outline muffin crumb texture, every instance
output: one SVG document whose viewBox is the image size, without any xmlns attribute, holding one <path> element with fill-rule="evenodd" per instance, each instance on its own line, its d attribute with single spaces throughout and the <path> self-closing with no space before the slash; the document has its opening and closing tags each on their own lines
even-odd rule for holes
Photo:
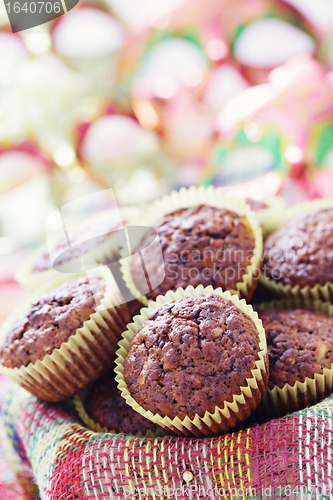
<svg viewBox="0 0 333 500">
<path fill-rule="evenodd" d="M 266 332 L 267 344 L 269 359 L 269 381 L 268 388 L 273 389 L 275 385 L 282 389 L 286 383 L 292 386 L 298 381 L 303 382 L 307 377 L 313 379 L 315 373 L 322 374 L 324 368 L 330 368 L 333 361 L 333 318 L 320 312 L 314 312 L 302 309 L 288 310 L 269 309 L 258 313 Z"/>
<path fill-rule="evenodd" d="M 333 207 L 300 215 L 292 219 L 286 224 L 267 237 L 264 246 L 264 255 L 263 270 L 268 278 L 272 279 L 284 285 L 294 286 L 298 285 L 302 288 L 306 286 L 314 287 L 318 284 L 323 286 L 328 282 L 333 282 Z"/>
<path fill-rule="evenodd" d="M 241 216 L 229 210 L 202 205 L 192 207 L 182 208 L 164 216 L 155 226 L 158 234 L 162 250 L 164 265 L 160 263 L 160 259 L 152 245 L 147 247 L 144 254 L 146 270 L 146 276 L 157 276 L 161 284 L 147 294 L 148 299 L 154 299 L 159 295 L 164 295 L 169 290 L 175 290 L 180 287 L 185 288 L 189 285 L 197 286 L 201 283 L 204 287 L 211 285 L 215 288 L 220 287 L 224 290 L 237 289 L 237 283 L 242 281 L 248 267 L 251 263 L 255 246 L 254 233 L 245 215 Z M 141 283 L 141 261 L 139 256 L 134 253 L 132 258 L 131 269 L 134 282 L 140 291 L 144 289 Z M 145 247 L 144 238 L 139 247 Z"/>
<path fill-rule="evenodd" d="M 90 389 L 85 405 L 86 411 L 92 420 L 111 431 L 128 434 L 131 433 L 135 435 L 140 432 L 144 435 L 149 431 L 156 432 L 156 425 L 138 413 L 129 406 L 121 395 L 117 387 L 114 377 L 114 372 L 111 370 L 100 379 L 96 381 Z"/>
<path fill-rule="evenodd" d="M 227 299 L 212 294 L 210 295 L 180 299 L 163 305 L 152 312 L 133 338 L 130 349 L 124 364 L 124 375 L 130 394 L 145 410 L 172 418 L 177 416 L 182 420 L 186 415 L 192 418 L 197 414 L 203 418 L 206 411 L 213 413 L 216 406 L 223 407 L 225 401 L 232 402 L 234 394 L 241 394 L 240 387 L 247 386 L 246 378 L 252 378 L 251 370 L 255 369 L 255 361 L 259 359 L 259 334 L 252 320 Z"/>
<path fill-rule="evenodd" d="M 1 348 L 1 363 L 8 368 L 13 368 L 27 365 L 43 359 L 47 354 L 51 354 L 53 350 L 59 348 L 63 342 L 67 342 L 71 335 L 75 334 L 77 329 L 83 326 L 84 322 L 95 312 L 96 303 L 95 296 L 101 298 L 105 290 L 105 280 L 97 276 L 86 277 L 86 276 L 68 281 L 49 291 L 38 300 L 33 303 L 27 313 L 15 321 Z"/>
</svg>

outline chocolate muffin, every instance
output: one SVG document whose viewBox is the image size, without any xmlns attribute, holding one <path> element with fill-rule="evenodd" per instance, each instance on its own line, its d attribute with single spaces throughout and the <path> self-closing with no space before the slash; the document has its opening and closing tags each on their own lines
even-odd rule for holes
<svg viewBox="0 0 333 500">
<path fill-rule="evenodd" d="M 81 277 L 65 282 L 47 293 L 31 304 L 30 310 L 24 315 L 16 320 L 9 331 L 1 348 L 0 357 L 1 362 L 5 367 L 13 368 L 27 365 L 43 359 L 45 355 L 51 354 L 53 350 L 59 348 L 63 342 L 67 342 L 71 335 L 75 334 L 77 329 L 83 326 L 83 324 L 95 311 L 96 304 L 95 297 L 101 298 L 105 290 L 105 280 L 97 276 Z"/>
<path fill-rule="evenodd" d="M 166 215 L 154 225 L 160 240 L 164 264 L 162 265 L 153 245 L 149 246 L 149 235 L 145 246 L 145 236 L 138 247 L 145 248 L 144 256 L 145 274 L 148 282 L 150 277 L 160 276 L 160 285 L 145 295 L 150 299 L 154 299 L 159 295 L 164 295 L 169 289 L 174 291 L 179 287 L 185 288 L 189 285 L 197 286 L 201 283 L 204 287 L 211 285 L 215 288 L 220 287 L 224 290 L 237 290 L 237 283 L 241 282 L 251 262 L 255 247 L 255 237 L 246 216 L 241 216 L 229 210 L 203 205 L 199 205 L 194 207 L 182 208 Z M 141 259 L 138 253 L 133 252 L 131 267 L 132 278 L 138 290 L 143 293 Z M 248 300 L 252 295 L 256 284 L 254 283 L 253 289 L 248 291 Z"/>
<path fill-rule="evenodd" d="M 246 203 L 250 206 L 253 211 L 257 211 L 265 209 L 267 209 L 269 206 L 265 202 L 252 198 L 248 197 L 246 198 L 245 199 Z"/>
<path fill-rule="evenodd" d="M 306 286 L 314 287 L 318 284 L 323 286 L 328 282 L 333 282 L 333 207 L 320 210 L 300 215 L 292 219 L 286 224 L 270 235 L 266 239 L 264 247 L 263 271 L 266 278 L 273 280 L 283 285 L 298 286 L 302 288 Z"/>
<path fill-rule="evenodd" d="M 156 425 L 132 409 L 125 401 L 117 388 L 114 371 L 110 370 L 101 378 L 96 381 L 89 390 L 84 406 L 89 417 L 95 422 L 111 431 L 128 434 L 130 433 L 135 435 L 141 432 L 144 436 L 149 431 L 154 433 L 157 429 Z"/>
<path fill-rule="evenodd" d="M 268 388 L 272 389 L 276 386 L 282 389 L 286 383 L 292 386 L 298 381 L 303 382 L 307 377 L 313 379 L 316 373 L 322 374 L 324 368 L 330 368 L 333 361 L 333 318 L 320 312 L 314 312 L 302 309 L 269 309 L 258 313 L 266 332 L 267 344 L 269 359 L 269 381 Z"/>
<path fill-rule="evenodd" d="M 53 265 L 59 267 L 67 264 L 66 272 L 81 272 L 81 260 L 78 267 L 75 262 L 81 255 L 94 249 L 99 245 L 103 243 L 108 239 L 110 243 L 111 250 L 117 250 L 117 248 L 112 249 L 112 234 L 122 227 L 118 222 L 111 221 L 107 221 L 83 229 L 71 237 L 70 246 L 66 238 L 61 238 L 54 245 L 52 254 L 57 256 L 55 263 L 51 262 L 50 253 L 47 247 L 34 264 L 32 269 L 32 273 L 37 273 L 52 269 Z M 70 264 L 72 261 L 72 269 Z"/>
<path fill-rule="evenodd" d="M 247 386 L 246 378 L 252 378 L 259 351 L 259 334 L 251 318 L 238 309 L 230 300 L 212 294 L 180 299 L 166 303 L 152 311 L 148 318 L 134 336 L 124 363 L 124 378 L 131 396 L 144 410 L 173 418 L 177 416 L 181 419 L 187 417 L 192 418 L 197 414 L 202 418 L 206 411 L 214 413 L 216 406 L 223 408 L 225 401 L 231 402 L 234 395 L 241 394 L 240 386 Z"/>
</svg>

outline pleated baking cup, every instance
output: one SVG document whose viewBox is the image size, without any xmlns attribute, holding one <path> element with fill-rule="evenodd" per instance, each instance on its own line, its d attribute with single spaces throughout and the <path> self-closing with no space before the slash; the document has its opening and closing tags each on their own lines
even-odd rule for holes
<svg viewBox="0 0 333 500">
<path fill-rule="evenodd" d="M 270 418 L 284 415 L 301 409 L 319 402 L 333 392 L 333 362 L 330 368 L 324 368 L 323 374 L 315 374 L 313 379 L 307 377 L 303 382 L 298 381 L 292 386 L 287 384 L 282 388 L 276 386 L 272 389 L 267 389 L 257 410 L 258 414 Z M 281 299 L 259 304 L 253 307 L 258 311 L 263 311 L 269 309 L 296 309 L 300 308 L 315 311 L 321 312 L 329 316 L 333 317 L 333 305 L 327 302 L 323 302 L 319 300 L 299 299 L 296 298 L 292 299 Z"/>
<path fill-rule="evenodd" d="M 264 238 L 268 236 L 268 234 L 276 230 L 289 221 L 289 220 L 298 215 L 326 208 L 333 206 L 333 198 L 319 198 L 295 204 L 289 207 L 285 207 L 285 203 L 282 197 L 278 196 L 274 196 L 263 201 L 268 205 L 267 209 L 264 209 L 256 211 L 256 215 L 262 228 Z"/>
<path fill-rule="evenodd" d="M 148 307 L 141 309 L 141 314 L 134 317 L 134 323 L 127 324 L 127 330 L 122 334 L 123 338 L 119 343 L 119 349 L 117 353 L 115 372 L 119 390 L 129 406 L 161 427 L 177 435 L 194 436 L 200 437 L 227 432 L 245 420 L 257 407 L 266 388 L 268 381 L 268 364 L 266 338 L 262 323 L 250 305 L 236 295 L 232 295 L 229 291 L 223 292 L 221 288 L 215 289 L 211 286 L 205 288 L 201 285 L 195 288 L 189 286 L 185 289 L 179 288 L 174 292 L 170 291 L 164 296 L 158 296 L 156 301 L 149 301 Z M 258 332 L 259 348 L 258 358 L 255 362 L 255 368 L 251 371 L 252 377 L 247 379 L 247 385 L 239 388 L 240 394 L 234 394 L 232 402 L 225 401 L 223 408 L 215 407 L 214 413 L 206 412 L 203 418 L 196 414 L 194 418 L 185 417 L 182 421 L 178 416 L 172 419 L 144 410 L 131 396 L 124 378 L 124 361 L 129 351 L 132 339 L 149 315 L 155 308 L 172 301 L 187 297 L 194 297 L 213 294 L 230 301 L 240 310 L 252 319 Z"/>
<path fill-rule="evenodd" d="M 327 208 L 333 207 L 333 197 L 331 198 L 318 198 L 300 203 L 295 204 L 289 207 L 285 211 L 285 217 L 283 223 L 287 222 L 292 218 L 298 215 L 308 213 Z"/>
<path fill-rule="evenodd" d="M 116 229 L 114 234 L 107 234 L 105 241 L 101 241 L 93 248 L 82 252 L 82 255 L 67 259 L 62 263 L 57 265 L 57 270 L 52 267 L 47 269 L 34 271 L 34 266 L 41 258 L 44 253 L 48 251 L 48 247 L 46 245 L 32 254 L 17 270 L 15 276 L 16 281 L 29 290 L 33 291 L 42 286 L 44 287 L 49 283 L 59 280 L 67 281 L 69 279 L 74 278 L 82 274 L 84 268 L 96 268 L 98 264 L 112 262 L 115 258 L 119 258 L 119 253 L 121 245 L 121 238 Z M 113 212 L 105 210 L 90 217 L 79 226 L 79 230 L 83 231 L 102 223 L 112 220 Z M 136 215 L 138 210 L 132 207 L 123 207 L 118 210 L 114 209 L 114 217 L 122 220 L 124 224 Z M 72 267 L 74 272 L 69 272 Z"/>
<path fill-rule="evenodd" d="M 278 297 L 283 297 L 291 299 L 308 300 L 321 300 L 326 301 L 333 302 L 333 283 L 328 282 L 324 285 L 320 285 L 318 284 L 314 287 L 307 286 L 301 287 L 298 285 L 293 286 L 289 285 L 284 285 L 269 278 L 268 278 L 262 273 L 260 277 L 260 280 L 263 286 L 269 290 L 269 292 Z"/>
<path fill-rule="evenodd" d="M 283 198 L 279 196 L 273 196 L 264 200 L 264 203 L 268 206 L 254 212 L 262 229 L 263 236 L 264 238 L 270 233 L 277 229 L 282 225 L 284 220 L 285 202 Z"/>
<path fill-rule="evenodd" d="M 53 267 L 40 271 L 34 271 L 34 266 L 42 256 L 46 250 L 46 246 L 34 252 L 23 263 L 18 269 L 15 274 L 15 279 L 20 285 L 29 290 L 33 291 L 41 287 L 59 280 L 62 274 L 62 281 L 67 281 L 69 279 L 74 278 L 80 275 L 80 273 L 61 273 L 60 268 L 58 272 Z"/>
<path fill-rule="evenodd" d="M 123 207 L 119 209 L 122 226 L 110 233 L 106 236 L 105 240 L 99 243 L 93 248 L 88 251 L 83 253 L 82 258 L 82 265 L 84 269 L 94 268 L 100 264 L 107 265 L 117 261 L 118 263 L 120 256 L 120 251 L 124 237 L 124 232 L 123 228 L 139 213 L 140 209 L 137 207 Z M 90 226 L 94 223 L 101 223 L 101 215 L 92 220 L 91 219 Z M 102 220 L 105 220 L 105 215 Z"/>
<path fill-rule="evenodd" d="M 103 433 L 116 434 L 120 434 L 115 431 L 106 427 L 101 426 L 98 422 L 94 421 L 88 414 L 85 408 L 85 403 L 88 395 L 89 387 L 88 389 L 77 394 L 73 398 L 74 405 L 78 415 L 85 425 L 95 432 Z M 128 436 L 132 436 L 144 438 L 152 438 L 161 437 L 166 435 L 165 431 L 158 427 L 154 433 L 150 430 L 143 434 L 140 432 L 136 434 L 129 433 Z"/>
<path fill-rule="evenodd" d="M 0 372 L 13 380 L 37 397 L 46 401 L 55 402 L 63 400 L 73 395 L 86 387 L 109 369 L 114 361 L 117 344 L 130 317 L 127 308 L 122 304 L 123 300 L 111 272 L 106 268 L 101 268 L 93 271 L 106 280 L 106 289 L 103 297 L 88 320 L 84 322 L 82 327 L 77 329 L 75 334 L 71 335 L 68 341 L 40 360 L 18 368 L 8 368 L 0 363 Z M 17 319 L 29 311 L 32 303 L 37 300 L 51 289 L 63 283 L 63 279 L 53 282 L 51 286 L 38 290 L 25 304 L 9 316 L 0 329 L 0 344 L 2 345 L 8 333 Z"/>
<path fill-rule="evenodd" d="M 222 190 L 213 186 L 205 187 L 197 187 L 193 186 L 189 189 L 183 188 L 178 191 L 174 191 L 160 199 L 156 200 L 146 212 L 145 215 L 135 221 L 137 225 L 152 227 L 165 215 L 173 212 L 179 209 L 200 205 L 201 204 L 213 207 L 230 210 L 241 216 L 246 216 L 253 232 L 255 243 L 253 253 L 250 264 L 246 269 L 241 281 L 237 283 L 235 290 L 230 290 L 230 292 L 248 300 L 250 299 L 256 287 L 260 274 L 263 245 L 262 234 L 261 228 L 254 213 L 246 202 L 235 197 L 230 197 Z M 131 266 L 132 258 L 129 256 L 127 248 L 122 247 L 120 254 L 122 258 L 121 263 L 121 270 L 126 285 L 133 295 L 141 301 L 144 305 L 148 305 L 148 299 L 138 288 L 132 277 Z M 142 253 L 144 259 L 144 249 Z"/>
<path fill-rule="evenodd" d="M 298 285 L 285 285 L 265 275 L 264 269 L 260 276 L 260 280 L 263 286 L 269 290 L 273 295 L 292 299 L 309 300 L 320 300 L 333 302 L 333 283 L 328 282 L 323 285 L 318 284 L 313 287 L 308 286 L 302 287 Z M 327 198 L 323 199 L 316 199 L 302 203 L 297 204 L 287 209 L 283 220 L 280 226 L 298 215 L 309 213 L 326 208 L 333 207 L 333 198 Z"/>
</svg>

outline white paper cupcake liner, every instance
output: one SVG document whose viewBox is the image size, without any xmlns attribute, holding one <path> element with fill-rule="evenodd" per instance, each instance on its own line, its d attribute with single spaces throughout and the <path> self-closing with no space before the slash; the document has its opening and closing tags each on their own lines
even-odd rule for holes
<svg viewBox="0 0 333 500">
<path fill-rule="evenodd" d="M 298 285 L 293 286 L 289 285 L 285 285 L 266 276 L 264 272 L 262 272 L 260 278 L 262 285 L 269 290 L 272 294 L 280 297 L 284 297 L 292 299 L 308 300 L 321 300 L 333 302 L 333 283 L 328 282 L 323 285 L 318 284 L 313 287 L 308 286 L 302 287 Z M 321 199 L 316 199 L 297 204 L 287 209 L 284 213 L 280 220 L 281 222 L 279 228 L 283 224 L 287 222 L 295 216 L 327 208 L 333 206 L 333 198 L 325 198 Z"/>
<path fill-rule="evenodd" d="M 57 349 L 40 360 L 18 368 L 8 368 L 0 363 L 0 372 L 12 379 L 32 394 L 43 400 L 53 402 L 65 399 L 82 390 L 110 368 L 114 360 L 117 343 L 129 319 L 128 310 L 121 305 L 123 300 L 111 272 L 106 268 L 100 268 L 93 272 L 106 280 L 106 289 L 100 305 L 95 308 L 95 312 L 90 315 L 90 319 L 84 322 L 82 327 Z M 64 282 L 62 278 L 46 287 L 37 291 L 25 304 L 9 316 L 0 329 L 0 343 L 2 344 L 15 321 L 29 310 L 32 303 L 51 289 Z"/>
<path fill-rule="evenodd" d="M 88 414 L 85 408 L 85 403 L 87 395 L 87 391 L 83 391 L 74 396 L 73 400 L 75 408 L 80 418 L 84 423 L 88 427 L 92 430 L 96 432 L 102 433 L 117 434 L 114 430 L 102 426 L 97 422 L 92 419 Z M 143 435 L 140 431 L 135 437 L 152 438 L 164 436 L 167 434 L 161 428 L 157 427 L 157 431 L 153 432 L 149 430 Z M 135 436 L 131 433 L 129 433 L 128 436 Z"/>
<path fill-rule="evenodd" d="M 14 278 L 24 287 L 32 291 L 40 287 L 44 287 L 49 283 L 60 280 L 66 281 L 69 279 L 79 276 L 86 267 L 94 268 L 98 264 L 112 261 L 113 258 L 118 258 L 121 245 L 121 239 L 116 231 L 115 233 L 107 236 L 104 241 L 99 242 L 95 247 L 83 252 L 81 256 L 66 260 L 61 264 L 57 266 L 57 270 L 52 267 L 44 270 L 38 270 L 34 271 L 34 267 L 44 253 L 48 251 L 47 245 L 42 247 L 44 248 L 39 249 L 28 258 L 17 271 Z M 110 211 L 103 211 L 94 215 L 79 226 L 83 230 L 108 221 L 110 218 Z M 131 207 L 123 207 L 119 209 L 120 218 L 125 222 L 133 217 L 138 213 L 138 209 Z M 69 273 L 68 270 L 72 264 L 75 272 Z M 115 209 L 115 217 L 118 217 L 118 213 Z"/>
<path fill-rule="evenodd" d="M 272 389 L 267 388 L 257 412 L 268 417 L 281 416 L 301 409 L 319 402 L 327 396 L 332 393 L 333 385 L 333 362 L 330 369 L 323 369 L 323 374 L 315 374 L 313 379 L 307 377 L 303 382 L 297 381 L 293 386 L 287 384 L 282 388 L 276 386 Z M 254 306 L 257 311 L 263 311 L 267 309 L 293 309 L 300 308 L 312 311 L 317 311 L 333 317 L 333 305 L 327 302 L 323 302 L 319 300 L 315 300 L 292 298 L 294 299 L 287 299 L 275 300 Z"/>
<path fill-rule="evenodd" d="M 267 208 L 260 209 L 254 212 L 257 218 L 262 229 L 263 235 L 264 238 L 270 233 L 280 227 L 283 222 L 283 219 L 285 211 L 285 202 L 283 198 L 279 196 L 272 196 L 272 197 L 265 199 L 264 203 L 268 205 Z"/>
<path fill-rule="evenodd" d="M 223 292 L 221 288 L 215 289 L 210 286 L 205 288 L 201 285 L 196 288 L 190 286 L 185 289 L 178 288 L 176 292 L 169 291 L 165 296 L 158 296 L 156 302 L 149 301 L 148 307 L 141 310 L 141 315 L 134 317 L 134 323 L 127 324 L 127 330 L 122 334 L 123 338 L 119 343 L 120 348 L 117 352 L 116 367 L 115 371 L 119 389 L 127 404 L 144 416 L 165 429 L 179 435 L 192 436 L 204 436 L 226 432 L 242 422 L 254 411 L 259 404 L 268 382 L 267 359 L 267 350 L 265 332 L 256 312 L 246 303 L 244 299 L 240 300 L 237 295 L 231 295 L 229 291 Z M 225 402 L 223 408 L 216 407 L 213 414 L 206 411 L 204 418 L 197 415 L 192 419 L 186 417 L 182 420 L 177 417 L 172 419 L 144 410 L 131 396 L 124 378 L 124 361 L 129 351 L 131 342 L 134 336 L 149 315 L 151 311 L 165 303 L 186 297 L 191 297 L 214 294 L 229 300 L 239 309 L 252 319 L 257 329 L 260 350 L 258 354 L 258 360 L 254 362 L 256 367 L 252 371 L 252 377 L 247 379 L 247 385 L 240 388 L 240 394 L 234 395 L 232 402 Z"/>
<path fill-rule="evenodd" d="M 218 208 L 223 208 L 234 212 L 242 216 L 246 216 L 253 231 L 255 242 L 253 254 L 250 265 L 246 267 L 246 272 L 236 286 L 236 290 L 229 290 L 243 298 L 249 299 L 255 288 L 260 272 L 263 243 L 262 238 L 262 232 L 255 214 L 251 210 L 250 206 L 245 201 L 234 197 L 230 197 L 222 190 L 211 186 L 207 188 L 203 187 L 198 188 L 194 186 L 188 189 L 183 188 L 179 191 L 174 191 L 155 202 L 147 211 L 145 215 L 137 218 L 134 222 L 138 225 L 153 227 L 155 223 L 165 215 L 181 208 L 196 206 L 202 204 Z M 137 287 L 133 279 L 131 271 L 131 265 L 132 259 L 128 255 L 128 248 L 122 248 L 120 252 L 122 258 L 121 265 L 121 269 L 126 285 L 133 295 L 139 299 L 145 306 L 148 302 L 148 299 Z"/>
</svg>

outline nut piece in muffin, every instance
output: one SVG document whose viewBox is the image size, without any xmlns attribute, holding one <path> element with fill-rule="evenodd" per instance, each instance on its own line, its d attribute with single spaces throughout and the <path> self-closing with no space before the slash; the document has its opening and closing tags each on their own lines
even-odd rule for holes
<svg viewBox="0 0 333 500">
<path fill-rule="evenodd" d="M 156 432 L 157 426 L 147 419 L 132 409 L 126 402 L 117 388 L 114 371 L 110 370 L 101 378 L 94 383 L 89 390 L 84 404 L 86 413 L 95 422 L 113 432 L 137 435 L 139 433 L 145 435 L 147 431 Z"/>
<path fill-rule="evenodd" d="M 264 247 L 263 271 L 266 277 L 284 285 L 289 285 L 293 287 L 297 285 L 301 288 L 308 286 L 313 287 L 318 284 L 323 286 L 328 282 L 333 282 L 333 207 L 320 210 L 296 216 L 283 226 L 267 237 Z"/>
<path fill-rule="evenodd" d="M 202 205 L 179 209 L 162 217 L 154 226 L 158 234 L 163 255 L 163 265 L 152 244 L 145 245 L 145 236 L 140 243 L 140 248 L 145 248 L 145 268 L 146 277 L 156 276 L 161 278 L 159 286 L 147 293 L 147 298 L 155 300 L 158 295 L 164 295 L 167 291 L 191 285 L 195 287 L 201 284 L 205 287 L 211 285 L 215 288 L 220 287 L 224 290 L 237 290 L 237 283 L 242 282 L 254 253 L 255 245 L 255 236 L 246 216 L 241 216 L 229 210 Z M 139 291 L 143 292 L 141 264 L 140 255 L 134 253 L 131 263 L 131 272 L 134 283 Z M 256 285 L 255 279 L 252 288 L 248 290 L 247 300 L 251 298 Z"/>
<path fill-rule="evenodd" d="M 282 389 L 287 384 L 293 386 L 297 381 L 304 382 L 306 378 L 313 379 L 316 373 L 322 374 L 325 367 L 330 369 L 333 362 L 333 318 L 321 312 L 314 312 L 302 309 L 268 309 L 258 313 L 266 332 L 267 346 L 269 358 L 269 379 L 268 388 L 272 389 L 276 386 Z"/>
<path fill-rule="evenodd" d="M 216 406 L 223 408 L 225 401 L 232 402 L 233 396 L 241 394 L 240 387 L 247 386 L 246 378 L 253 378 L 252 372 L 259 357 L 259 334 L 251 318 L 241 311 L 230 301 L 213 294 L 180 299 L 166 303 L 152 311 L 135 335 L 124 363 L 124 378 L 131 396 L 144 410 L 164 416 L 183 419 L 187 416 L 192 419 L 197 415 L 203 417 L 206 411 L 214 413 Z"/>
<path fill-rule="evenodd" d="M 58 348 L 72 336 L 95 311 L 96 305 L 95 297 L 102 298 L 106 286 L 105 281 L 102 277 L 92 275 L 89 279 L 85 276 L 70 280 L 49 291 L 32 304 L 28 312 L 14 322 L 1 348 L 0 356 L 1 362 L 5 367 L 13 368 L 27 365 L 43 359 L 45 355 L 51 354 L 53 350 Z"/>
</svg>

